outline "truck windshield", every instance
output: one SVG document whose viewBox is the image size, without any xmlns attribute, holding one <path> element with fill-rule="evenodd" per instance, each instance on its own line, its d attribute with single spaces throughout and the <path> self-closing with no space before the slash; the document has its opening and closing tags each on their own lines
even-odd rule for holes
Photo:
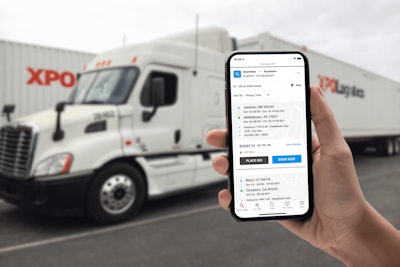
<svg viewBox="0 0 400 267">
<path fill-rule="evenodd" d="M 122 104 L 126 102 L 137 78 L 139 72 L 137 68 L 116 68 L 114 69 L 102 70 L 86 73 L 81 76 L 74 91 L 71 96 L 71 102 L 75 104 Z"/>
</svg>

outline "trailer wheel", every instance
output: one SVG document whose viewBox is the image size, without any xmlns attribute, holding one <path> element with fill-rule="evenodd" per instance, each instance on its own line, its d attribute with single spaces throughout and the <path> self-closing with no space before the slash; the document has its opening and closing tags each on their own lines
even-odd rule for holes
<svg viewBox="0 0 400 267">
<path fill-rule="evenodd" d="M 99 224 L 110 224 L 124 221 L 132 217 L 137 214 L 143 203 L 145 195 L 145 187 L 143 178 L 139 171 L 130 165 L 125 163 L 118 162 L 110 165 L 99 171 L 99 173 L 95 176 L 89 189 L 86 208 L 88 217 Z"/>
<path fill-rule="evenodd" d="M 394 154 L 395 147 L 394 143 L 394 139 L 390 138 L 385 138 L 387 139 L 382 140 L 379 146 L 379 151 L 381 155 L 390 157 L 391 156 Z"/>
</svg>

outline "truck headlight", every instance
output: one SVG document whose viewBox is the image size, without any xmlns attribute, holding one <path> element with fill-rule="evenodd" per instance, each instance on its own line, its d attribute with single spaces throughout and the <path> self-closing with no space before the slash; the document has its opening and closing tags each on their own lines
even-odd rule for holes
<svg viewBox="0 0 400 267">
<path fill-rule="evenodd" d="M 64 174 L 68 172 L 70 168 L 72 163 L 73 157 L 72 155 L 68 153 L 63 153 L 65 154 L 61 154 L 55 155 L 44 160 L 39 163 L 36 168 L 34 174 L 36 176 L 50 175 L 59 174 Z"/>
</svg>

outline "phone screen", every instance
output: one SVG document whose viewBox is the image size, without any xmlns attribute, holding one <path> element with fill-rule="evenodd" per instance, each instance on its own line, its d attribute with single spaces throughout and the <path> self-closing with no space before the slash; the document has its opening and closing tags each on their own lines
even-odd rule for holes
<svg viewBox="0 0 400 267">
<path fill-rule="evenodd" d="M 306 57 L 301 52 L 235 52 L 228 58 L 226 69 L 227 107 L 230 171 L 230 188 L 233 198 L 231 209 L 234 217 L 239 220 L 302 218 L 310 216 L 313 209 L 311 159 L 311 118 L 309 106 L 309 87 L 308 64 Z"/>
</svg>

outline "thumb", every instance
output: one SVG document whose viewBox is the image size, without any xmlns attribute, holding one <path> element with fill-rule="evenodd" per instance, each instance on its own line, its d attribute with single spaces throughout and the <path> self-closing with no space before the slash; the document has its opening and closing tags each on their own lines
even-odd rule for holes
<svg viewBox="0 0 400 267">
<path fill-rule="evenodd" d="M 332 111 L 328 105 L 319 86 L 312 86 L 310 90 L 310 107 L 311 111 L 312 119 L 314 123 L 316 132 L 318 136 L 320 145 L 322 146 L 328 144 L 337 144 L 345 141 L 344 140 L 335 119 Z"/>
</svg>

